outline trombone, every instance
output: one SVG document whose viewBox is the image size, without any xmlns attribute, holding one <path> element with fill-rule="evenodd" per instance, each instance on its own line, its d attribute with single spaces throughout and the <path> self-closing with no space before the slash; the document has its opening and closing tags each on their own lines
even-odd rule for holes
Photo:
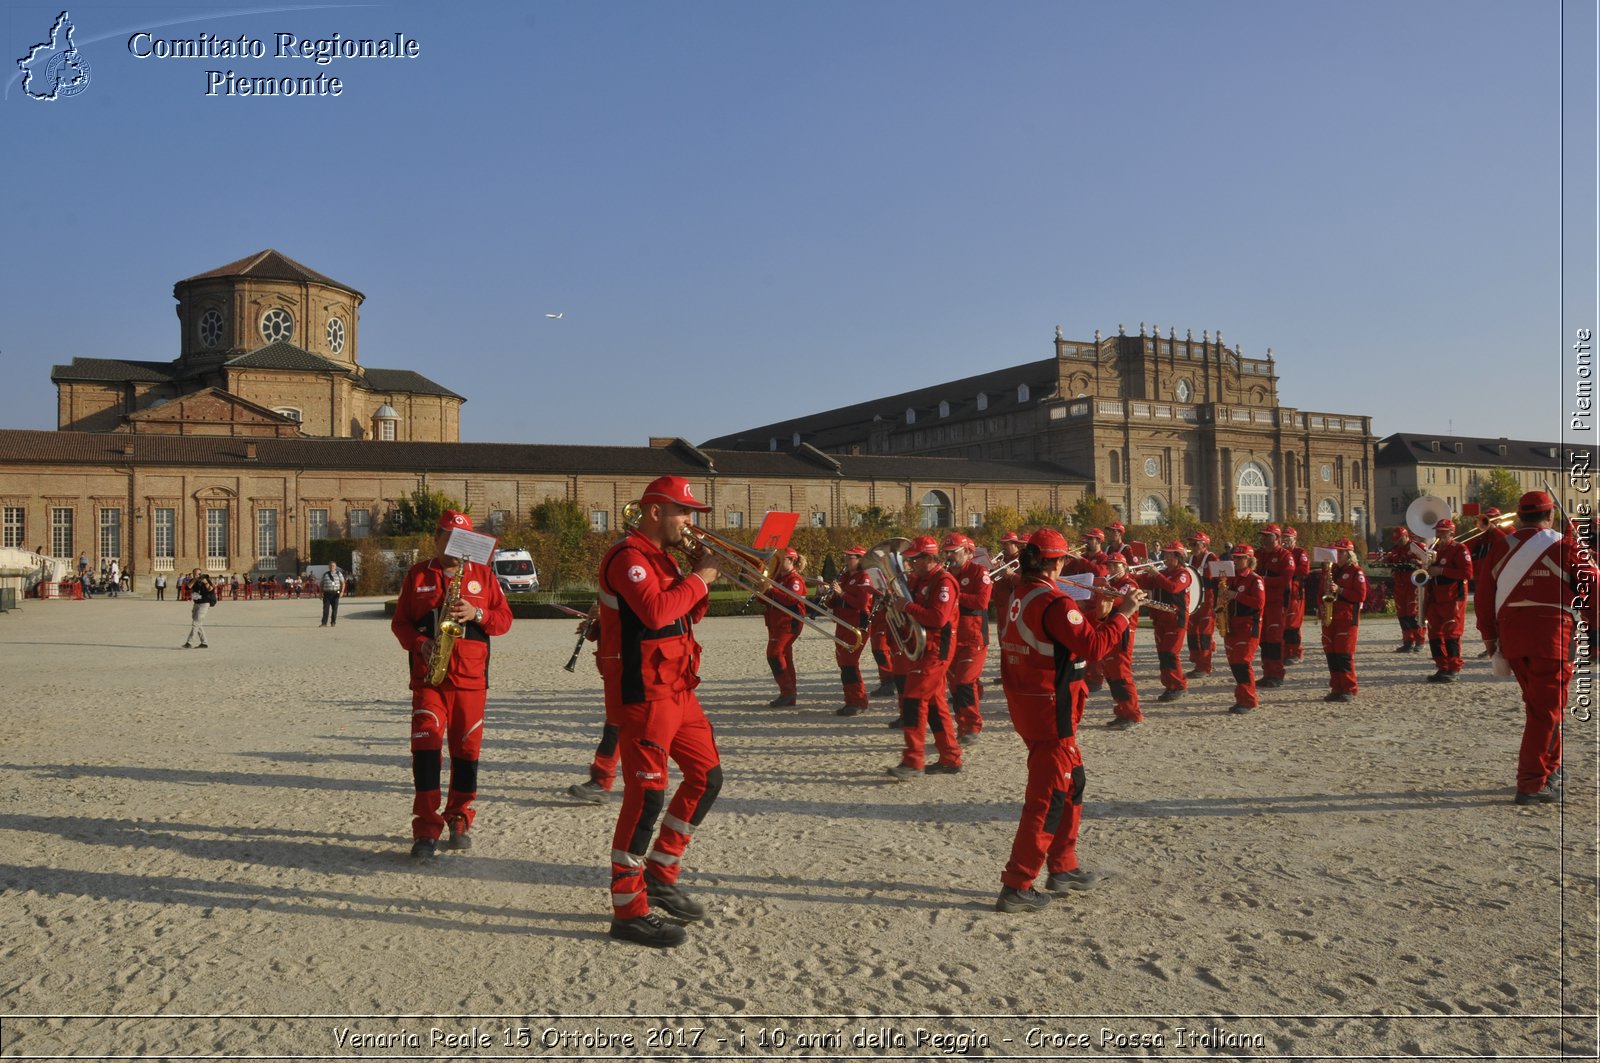
<svg viewBox="0 0 1600 1063">
<path fill-rule="evenodd" d="M 886 628 L 901 654 L 911 661 L 919 661 L 926 649 L 926 632 L 922 625 L 903 610 L 912 597 L 900 552 L 910 545 L 910 540 L 903 537 L 895 537 L 883 541 L 870 548 L 860 564 L 863 569 L 874 572 L 883 585 L 880 598 Z"/>
<path fill-rule="evenodd" d="M 1463 536 L 1457 538 L 1456 542 L 1462 544 L 1470 542 L 1486 533 L 1489 529 L 1508 530 L 1517 522 L 1517 515 L 1513 513 L 1507 513 L 1491 518 L 1486 518 L 1488 522 L 1488 528 L 1475 529 Z"/>
<path fill-rule="evenodd" d="M 766 593 L 776 585 L 775 575 L 779 556 L 777 550 L 760 552 L 733 542 L 697 525 L 689 524 L 684 527 L 684 535 L 692 544 L 692 550 L 712 556 L 725 578 L 786 615 L 824 634 L 847 651 L 852 653 L 866 644 L 867 632 L 850 624 L 822 606 L 815 606 L 815 611 L 847 632 L 848 637 L 841 637 L 823 624 Z M 638 524 L 643 511 L 637 503 L 630 503 L 623 509 L 623 526 L 631 532 Z"/>
</svg>

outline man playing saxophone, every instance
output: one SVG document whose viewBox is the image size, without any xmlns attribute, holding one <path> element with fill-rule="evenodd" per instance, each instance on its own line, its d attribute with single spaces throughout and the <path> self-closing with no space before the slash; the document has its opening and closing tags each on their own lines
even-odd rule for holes
<svg viewBox="0 0 1600 1063">
<path fill-rule="evenodd" d="M 1337 553 L 1338 564 L 1324 565 L 1317 588 L 1321 603 L 1318 614 L 1322 621 L 1322 641 L 1329 672 L 1330 691 L 1323 700 L 1330 702 L 1347 702 L 1359 693 L 1354 661 L 1357 646 L 1360 615 L 1367 591 L 1365 575 L 1354 554 L 1355 544 L 1347 539 L 1340 539 L 1329 546 Z"/>
<path fill-rule="evenodd" d="M 442 832 L 448 827 L 450 849 L 470 849 L 486 696 L 491 637 L 506 633 L 513 620 L 493 569 L 444 554 L 452 530 L 473 529 L 468 515 L 447 509 L 440 517 L 434 539 L 435 557 L 411 566 L 402 585 L 390 629 L 409 654 L 412 698 L 411 744 L 414 787 L 411 857 L 435 857 Z M 448 736 L 451 763 L 449 795 L 440 814 L 442 751 Z M 440 635 L 460 627 L 452 643 Z"/>
</svg>

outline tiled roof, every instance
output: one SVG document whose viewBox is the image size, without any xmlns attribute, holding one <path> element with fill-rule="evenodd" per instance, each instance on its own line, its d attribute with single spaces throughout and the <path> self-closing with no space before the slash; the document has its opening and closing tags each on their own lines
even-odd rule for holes
<svg viewBox="0 0 1600 1063">
<path fill-rule="evenodd" d="M 132 381 L 165 382 L 175 378 L 179 369 L 178 362 L 157 362 L 75 357 L 70 365 L 57 365 L 52 368 L 51 378 L 54 383 L 68 380 L 118 382 Z"/>
<path fill-rule="evenodd" d="M 235 467 L 246 462 L 259 467 L 453 473 L 497 472 L 510 474 L 639 476 L 649 478 L 668 473 L 700 478 L 709 474 L 705 464 L 683 447 L 616 447 L 534 444 L 389 442 L 359 440 L 0 430 L 0 464 L 38 463 L 61 464 L 180 465 Z M 977 480 L 1040 483 L 1087 482 L 1087 478 L 1059 466 L 1041 462 L 970 461 L 956 458 L 828 455 L 840 472 L 799 452 L 707 451 L 717 476 L 801 479 L 829 478 L 961 482 Z M 256 459 L 245 459 L 246 445 L 255 446 Z"/>
<path fill-rule="evenodd" d="M 267 249 L 209 271 L 179 281 L 178 285 L 200 280 L 241 277 L 275 280 L 304 281 L 327 285 L 351 292 L 364 299 L 361 292 L 313 270 L 273 249 Z"/>
<path fill-rule="evenodd" d="M 351 372 L 351 367 L 333 362 L 286 341 L 280 340 L 229 360 L 225 365 L 230 368 L 308 371 L 345 374 Z"/>
<path fill-rule="evenodd" d="M 366 387 L 374 391 L 435 395 L 457 398 L 466 401 L 464 397 L 413 371 L 381 368 L 362 369 L 362 377 Z"/>
<path fill-rule="evenodd" d="M 703 446 L 746 449 L 767 449 L 772 438 L 778 438 L 780 446 L 787 446 L 797 431 L 804 441 L 823 449 L 859 440 L 875 417 L 903 422 L 907 408 L 918 410 L 917 424 L 920 428 L 925 418 L 937 418 L 939 401 L 949 401 L 952 415 L 975 413 L 978 393 L 990 396 L 985 415 L 1017 408 L 1017 385 L 1028 384 L 1031 404 L 1054 392 L 1059 377 L 1055 357 L 1041 360 L 871 400 L 836 409 L 775 422 L 707 440 Z"/>
<path fill-rule="evenodd" d="M 1374 461 L 1375 467 L 1422 464 L 1443 464 L 1510 467 L 1558 468 L 1564 465 L 1563 446 L 1555 441 L 1510 440 L 1504 437 L 1492 438 L 1409 433 L 1396 433 L 1379 440 Z M 1504 455 L 1499 452 L 1502 445 L 1506 448 Z"/>
</svg>

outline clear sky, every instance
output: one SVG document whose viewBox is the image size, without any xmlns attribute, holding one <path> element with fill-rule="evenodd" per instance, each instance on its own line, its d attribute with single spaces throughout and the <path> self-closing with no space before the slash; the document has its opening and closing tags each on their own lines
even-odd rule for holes
<svg viewBox="0 0 1600 1063">
<path fill-rule="evenodd" d="M 1374 430 L 1558 439 L 1566 405 L 1562 276 L 1562 5 L 1556 0 L 1133 0 L 777 2 L 550 0 L 521 3 L 151 4 L 136 1 L 68 7 L 92 80 L 79 95 L 42 104 L 23 95 L 15 60 L 47 35 L 61 4 L 6 3 L 4 260 L 0 260 L 0 428 L 55 428 L 51 366 L 81 356 L 169 361 L 179 350 L 172 283 L 270 246 L 363 292 L 360 359 L 367 366 L 413 369 L 464 395 L 463 440 L 643 445 L 651 434 L 706 437 L 1051 355 L 1056 324 L 1073 340 L 1140 324 L 1216 332 L 1257 358 L 1274 349 L 1286 406 L 1374 416 Z M 407 60 L 273 58 L 276 35 L 415 38 L 421 55 Z M 207 97 L 208 69 L 247 75 L 339 76 L 340 97 Z M 268 58 L 136 58 L 128 38 L 144 29 L 157 38 L 261 38 Z M 1593 198 L 1566 222 L 1578 296 L 1593 296 Z M 1568 151 L 1593 180 L 1593 129 L 1577 107 L 1568 116 Z M 1593 58 L 1593 5 L 1568 5 L 1568 46 Z"/>
</svg>

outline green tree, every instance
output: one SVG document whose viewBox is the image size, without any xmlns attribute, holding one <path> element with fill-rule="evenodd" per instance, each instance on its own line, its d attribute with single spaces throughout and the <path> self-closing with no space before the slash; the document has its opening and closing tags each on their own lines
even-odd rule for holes
<svg viewBox="0 0 1600 1063">
<path fill-rule="evenodd" d="M 1020 531 L 1024 524 L 1022 515 L 1013 507 L 1001 505 L 993 507 L 986 513 L 984 519 L 985 531 L 997 537 L 1007 533 Z"/>
<path fill-rule="evenodd" d="M 535 531 L 553 534 L 564 543 L 575 544 L 581 542 L 585 534 L 590 530 L 588 521 L 577 502 L 548 497 L 531 508 L 530 523 Z"/>
<path fill-rule="evenodd" d="M 896 520 L 895 515 L 876 505 L 872 505 L 858 509 L 852 508 L 852 516 L 859 516 L 858 526 L 863 528 L 879 530 L 893 528 Z"/>
<path fill-rule="evenodd" d="M 394 500 L 394 509 L 388 521 L 388 531 L 392 536 L 434 532 L 441 515 L 447 510 L 465 511 L 461 503 L 447 496 L 442 492 L 418 488 L 405 498 Z"/>
<path fill-rule="evenodd" d="M 1523 492 L 1515 477 L 1505 469 L 1495 468 L 1479 482 L 1477 490 L 1477 500 L 1483 508 L 1496 507 L 1503 513 L 1514 511 L 1517 502 Z"/>
<path fill-rule="evenodd" d="M 1107 500 L 1099 496 L 1090 494 L 1084 496 L 1074 508 L 1071 517 L 1071 523 L 1080 533 L 1092 528 L 1103 528 L 1117 520 L 1116 510 Z"/>
</svg>

